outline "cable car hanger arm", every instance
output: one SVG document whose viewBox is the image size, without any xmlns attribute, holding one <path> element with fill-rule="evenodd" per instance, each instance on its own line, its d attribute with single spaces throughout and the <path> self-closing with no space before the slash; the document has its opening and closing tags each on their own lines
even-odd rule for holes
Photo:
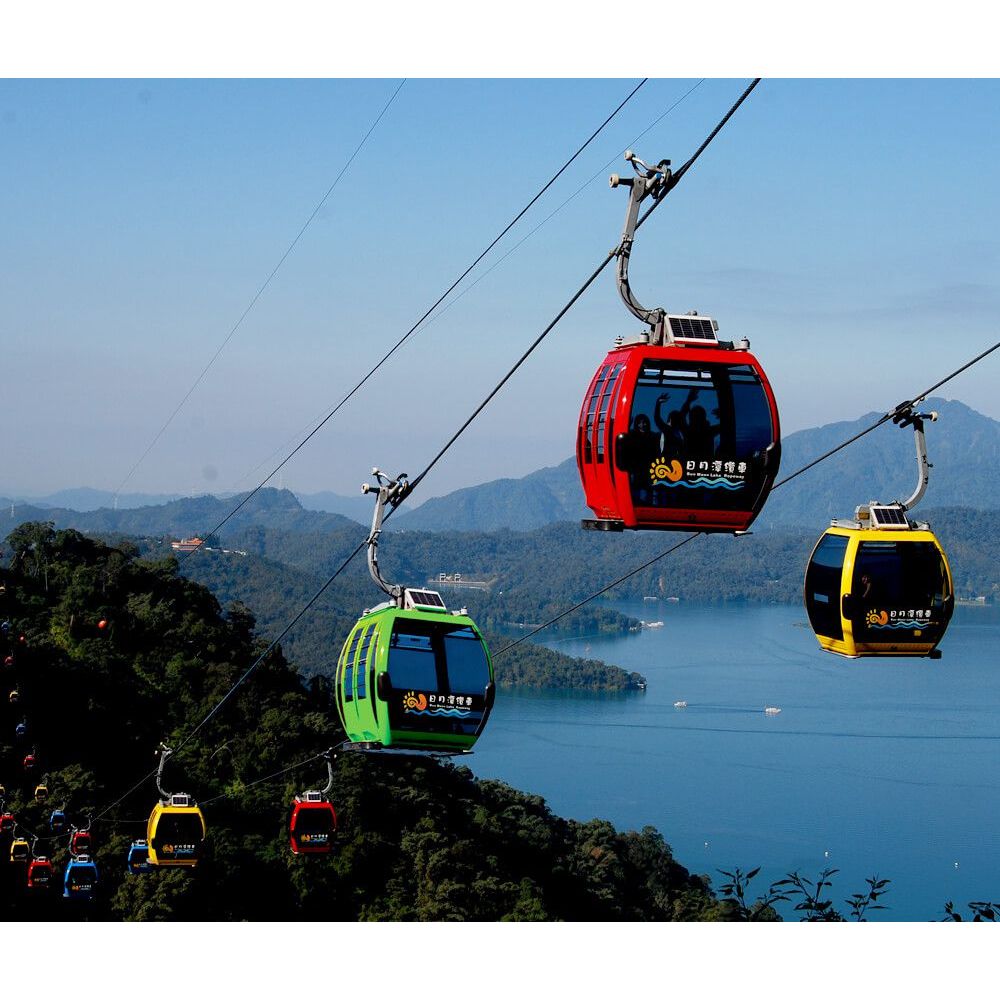
<svg viewBox="0 0 1000 1000">
<path fill-rule="evenodd" d="M 669 191 L 671 176 L 670 160 L 662 160 L 654 167 L 648 166 L 629 149 L 625 154 L 625 160 L 631 164 L 637 176 L 622 178 L 617 174 L 611 174 L 609 181 L 612 189 L 624 184 L 631 189 L 620 243 L 615 253 L 618 259 L 616 271 L 618 291 L 626 307 L 640 320 L 650 325 L 655 330 L 662 322 L 666 312 L 663 308 L 646 309 L 639 303 L 631 289 L 628 277 L 628 267 L 641 203 L 650 195 L 655 203 Z"/>
<path fill-rule="evenodd" d="M 376 503 L 373 515 L 371 531 L 367 540 L 369 573 L 376 585 L 388 595 L 390 599 L 399 604 L 403 594 L 403 586 L 396 584 L 391 584 L 384 580 L 379 569 L 377 548 L 384 518 L 386 505 L 390 505 L 390 513 L 403 501 L 412 488 L 405 473 L 399 474 L 396 479 L 391 479 L 375 467 L 371 471 L 376 480 L 376 485 L 366 483 L 362 485 L 362 492 L 366 494 L 371 492 L 376 494 Z"/>
<path fill-rule="evenodd" d="M 919 413 L 914 412 L 912 402 L 907 401 L 897 406 L 892 417 L 892 422 L 903 428 L 911 424 L 914 430 L 918 476 L 917 486 L 909 498 L 899 502 L 904 510 L 911 510 L 924 497 L 929 481 L 929 469 L 932 467 L 928 460 L 924 428 L 924 420 L 936 421 L 939 415 L 935 412 Z"/>
</svg>

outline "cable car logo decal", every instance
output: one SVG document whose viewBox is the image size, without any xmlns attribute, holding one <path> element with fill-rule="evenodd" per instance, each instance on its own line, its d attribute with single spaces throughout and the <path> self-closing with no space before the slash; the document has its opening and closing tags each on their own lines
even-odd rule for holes
<svg viewBox="0 0 1000 1000">
<path fill-rule="evenodd" d="M 471 712 L 472 696 L 438 695 L 431 695 L 429 704 L 427 697 L 422 693 L 417 694 L 411 690 L 403 699 L 403 707 L 405 712 L 409 714 L 431 716 L 447 716 L 461 718 L 468 716 Z"/>
<path fill-rule="evenodd" d="M 894 610 L 890 612 L 874 609 L 867 612 L 865 620 L 866 624 L 869 628 L 910 629 L 921 629 L 931 624 L 931 613 L 930 609 L 922 610 Z"/>
<path fill-rule="evenodd" d="M 665 458 L 661 456 L 652 463 L 650 471 L 652 480 L 654 485 L 668 485 L 663 480 L 668 480 L 670 485 L 680 480 L 683 474 L 683 470 L 680 462 L 675 459 L 668 464 Z"/>
<path fill-rule="evenodd" d="M 406 712 L 415 712 L 418 714 L 422 713 L 427 707 L 427 701 L 426 697 L 422 692 L 418 695 L 411 691 L 403 697 L 403 707 Z"/>
<path fill-rule="evenodd" d="M 674 487 L 739 490 L 745 485 L 742 479 L 748 463 L 716 460 L 711 462 L 690 460 L 686 464 L 686 472 L 697 473 L 696 478 L 687 481 L 683 478 L 685 470 L 676 458 L 668 462 L 665 457 L 661 456 L 650 465 L 650 475 L 653 486 Z M 710 471 L 718 474 L 714 476 L 703 475 Z M 734 481 L 734 477 L 738 477 L 738 481 Z"/>
<path fill-rule="evenodd" d="M 192 855 L 195 853 L 197 844 L 163 844 L 159 852 L 165 855 L 169 854 L 182 855 Z"/>
</svg>

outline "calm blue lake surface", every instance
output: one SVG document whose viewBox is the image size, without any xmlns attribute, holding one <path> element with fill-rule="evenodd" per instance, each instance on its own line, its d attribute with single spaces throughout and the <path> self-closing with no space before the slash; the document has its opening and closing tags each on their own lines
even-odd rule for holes
<svg viewBox="0 0 1000 1000">
<path fill-rule="evenodd" d="M 543 795 L 556 813 L 577 819 L 606 818 L 623 828 L 656 825 L 684 866 L 722 882 L 715 869 L 762 866 L 759 888 L 795 869 L 813 880 L 824 866 L 839 868 L 833 897 L 838 905 L 874 874 L 892 879 L 886 911 L 872 919 L 923 920 L 942 918 L 944 903 L 1000 898 L 1000 608 L 958 608 L 942 646 L 943 659 L 849 660 L 820 652 L 800 607 L 706 606 L 638 601 L 613 605 L 634 618 L 665 621 L 663 628 L 620 637 L 548 638 L 547 645 L 570 654 L 603 659 L 647 676 L 648 691 L 623 695 L 500 692 L 491 721 L 469 764 L 479 776 L 498 777 L 526 791 Z M 776 717 L 763 714 L 765 704 L 783 709 Z"/>
</svg>

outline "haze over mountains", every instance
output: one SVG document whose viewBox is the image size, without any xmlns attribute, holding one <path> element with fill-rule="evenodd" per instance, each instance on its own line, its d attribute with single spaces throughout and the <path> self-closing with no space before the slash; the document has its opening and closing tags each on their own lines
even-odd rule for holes
<svg viewBox="0 0 1000 1000">
<path fill-rule="evenodd" d="M 913 491 L 917 476 L 912 429 L 901 430 L 890 422 L 772 494 L 755 525 L 755 530 L 793 526 L 822 526 L 832 517 L 851 515 L 856 505 L 874 499 L 905 499 Z M 414 530 L 529 530 L 549 523 L 593 516 L 584 504 L 574 457 L 557 466 L 543 469 L 521 479 L 501 479 L 431 499 L 411 511 L 401 509 L 393 527 Z M 956 401 L 933 397 L 920 409 L 938 411 L 940 421 L 925 425 L 932 472 L 923 506 L 963 506 L 984 509 L 997 508 L 1000 495 L 1000 423 Z M 784 439 L 780 478 L 793 472 L 876 421 L 883 414 L 871 412 L 853 421 L 845 421 L 793 433 Z"/>
<path fill-rule="evenodd" d="M 885 501 L 908 497 L 916 481 L 913 434 L 888 423 L 772 494 L 754 529 L 823 525 L 832 517 L 849 515 L 857 504 L 876 498 Z M 519 479 L 499 479 L 428 500 L 413 509 L 402 507 L 386 530 L 461 531 L 531 530 L 548 524 L 588 517 L 573 457 L 557 466 L 541 469 Z M 11 499 L 0 499 L 9 511 L 0 515 L 0 525 L 13 525 L 28 520 L 53 520 L 58 527 L 74 527 L 82 531 L 186 535 L 210 530 L 232 508 L 234 499 L 209 496 L 164 499 L 139 495 L 119 498 L 118 510 L 109 509 L 112 494 L 86 489 L 61 491 L 32 503 L 14 502 L 14 517 L 10 516 Z M 1000 494 L 1000 423 L 956 401 L 932 397 L 921 409 L 938 411 L 941 420 L 926 426 L 932 472 L 924 506 L 958 506 L 995 510 Z M 351 522 L 367 524 L 372 508 L 371 497 L 343 497 L 330 492 L 296 495 L 288 490 L 264 489 L 228 523 L 222 535 L 253 525 L 302 532 L 335 530 Z M 881 414 L 871 412 L 857 419 L 800 431 L 784 438 L 780 479 L 873 423 Z M 146 499 L 148 505 L 126 509 L 126 501 Z M 107 505 L 96 509 L 91 505 L 103 497 Z"/>
</svg>

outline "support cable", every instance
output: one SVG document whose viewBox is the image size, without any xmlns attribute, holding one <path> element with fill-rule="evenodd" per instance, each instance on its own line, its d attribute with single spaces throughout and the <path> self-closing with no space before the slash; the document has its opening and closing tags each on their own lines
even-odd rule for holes
<svg viewBox="0 0 1000 1000">
<path fill-rule="evenodd" d="M 208 534 L 215 534 L 296 455 L 382 367 L 479 263 L 517 223 L 618 114 L 648 80 L 643 78 L 617 107 L 499 233 L 420 317 L 349 391 L 285 456 L 263 480 L 243 497 Z M 201 548 L 201 543 L 185 553 L 185 558 Z"/>
<path fill-rule="evenodd" d="M 1000 347 L 1000 341 L 993 345 L 912 399 L 905 401 L 881 417 L 871 425 L 784 478 L 772 487 L 772 492 L 824 461 L 897 416 L 905 413 L 913 406 L 924 400 L 933 392 L 982 360 Z M 539 633 L 613 588 L 672 553 L 703 533 L 699 531 L 665 550 L 601 589 L 499 650 L 494 656 L 500 656 L 524 641 Z"/>
<path fill-rule="evenodd" d="M 397 87 L 327 190 L 243 312 L 203 369 L 119 485 L 115 491 L 115 501 L 139 467 L 152 450 L 208 373 L 256 304 L 323 206 L 386 113 L 405 83 L 405 78 Z"/>
</svg>

